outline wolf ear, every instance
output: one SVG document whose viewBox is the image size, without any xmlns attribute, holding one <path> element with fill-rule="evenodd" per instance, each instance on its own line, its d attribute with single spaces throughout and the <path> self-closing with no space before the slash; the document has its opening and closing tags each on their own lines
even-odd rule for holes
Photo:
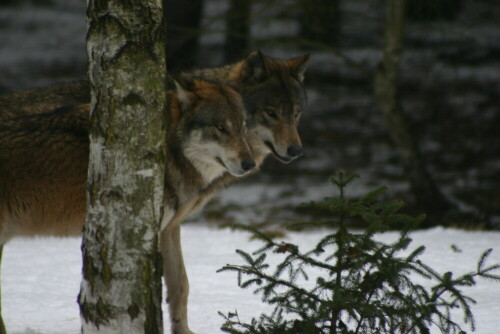
<svg viewBox="0 0 500 334">
<path fill-rule="evenodd" d="M 304 74 L 309 64 L 310 55 L 308 54 L 306 55 L 288 60 L 287 62 L 290 67 L 295 78 L 301 82 L 305 81 L 304 80 Z"/>
<path fill-rule="evenodd" d="M 266 64 L 265 57 L 261 51 L 255 51 L 250 53 L 246 59 L 244 68 L 242 72 L 242 81 L 244 81 L 251 78 L 258 82 L 261 82 L 265 80 L 269 77 L 269 72 Z"/>
<path fill-rule="evenodd" d="M 177 78 L 172 78 L 173 81 L 175 85 L 175 89 L 177 97 L 180 103 L 183 110 L 188 108 L 195 102 L 196 96 L 191 90 L 192 88 L 192 83 L 185 79 Z"/>
</svg>

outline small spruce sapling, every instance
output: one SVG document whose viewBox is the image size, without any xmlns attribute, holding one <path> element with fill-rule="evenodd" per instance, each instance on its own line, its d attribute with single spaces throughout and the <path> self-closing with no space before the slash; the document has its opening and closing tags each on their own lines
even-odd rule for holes
<svg viewBox="0 0 500 334">
<path fill-rule="evenodd" d="M 474 272 L 456 277 L 450 272 L 440 274 L 418 259 L 424 251 L 423 245 L 405 255 L 411 242 L 409 231 L 423 220 L 425 216 L 411 217 L 398 212 L 405 203 L 398 200 L 376 201 L 386 191 L 382 186 L 355 200 L 345 197 L 346 186 L 358 176 L 340 172 L 330 179 L 339 190 L 339 196 L 328 198 L 321 202 L 307 204 L 329 210 L 332 216 L 331 224 L 335 224 L 336 231 L 319 240 L 313 249 L 303 252 L 294 244 L 274 241 L 258 230 L 243 226 L 237 228 L 249 231 L 265 243 L 262 247 L 251 254 L 241 250 L 236 250 L 245 263 L 241 265 L 226 265 L 218 271 L 235 271 L 238 275 L 238 285 L 243 288 L 255 287 L 254 293 L 261 294 L 264 302 L 273 306 L 273 311 L 269 314 L 264 313 L 247 323 L 241 321 L 237 312 L 219 313 L 226 320 L 221 329 L 225 332 L 233 334 L 321 334 L 430 333 L 431 327 L 437 328 L 442 333 L 466 333 L 452 317 L 451 310 L 457 308 L 462 310 L 465 324 L 474 331 L 474 319 L 470 305 L 476 301 L 460 292 L 462 287 L 475 285 L 477 277 L 482 277 L 500 281 L 498 271 L 500 264 L 486 266 L 486 260 L 492 249 L 486 250 L 482 255 Z M 374 235 L 394 223 L 409 226 L 394 243 L 388 244 L 374 240 Z M 349 218 L 359 218 L 370 224 L 363 233 L 354 233 L 344 226 Z M 273 268 L 266 262 L 268 254 L 283 255 L 283 261 Z M 430 289 L 414 282 L 417 276 L 427 279 L 434 284 Z"/>
</svg>

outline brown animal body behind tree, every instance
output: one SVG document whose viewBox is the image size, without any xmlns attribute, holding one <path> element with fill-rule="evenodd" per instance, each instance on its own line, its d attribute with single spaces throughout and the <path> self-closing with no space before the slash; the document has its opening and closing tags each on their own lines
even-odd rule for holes
<svg viewBox="0 0 500 334">
<path fill-rule="evenodd" d="M 22 116 L 0 122 L 0 247 L 15 236 L 52 235 L 64 236 L 80 234 L 85 220 L 87 206 L 86 195 L 86 186 L 89 151 L 88 129 L 89 123 L 89 104 L 59 108 L 50 112 Z M 240 95 L 231 87 L 199 80 L 178 84 L 176 92 L 169 92 L 167 119 L 167 148 L 164 195 L 164 229 L 177 209 L 208 186 L 213 180 L 226 172 L 237 177 L 247 174 L 255 167 L 248 145 L 244 137 L 246 131 L 244 106 Z M 171 251 L 163 254 L 164 258 L 180 255 L 180 239 L 168 230 L 165 234 L 170 245 L 162 245 L 162 249 Z M 172 316 L 174 332 L 187 333 L 184 328 L 176 328 L 185 323 Z M 174 270 L 165 270 L 165 276 L 171 275 Z M 173 314 L 181 313 L 174 308 L 172 310 Z M 117 134 L 125 139 L 127 134 Z M 167 283 L 173 281 L 166 276 Z M 170 289 L 178 294 L 180 290 Z"/>
<path fill-rule="evenodd" d="M 246 114 L 247 131 L 245 138 L 249 145 L 257 167 L 261 165 L 267 155 L 271 154 L 284 163 L 288 163 L 302 155 L 302 147 L 297 128 L 300 117 L 306 105 L 306 96 L 303 81 L 308 62 L 309 56 L 298 57 L 288 60 L 280 60 L 269 58 L 258 52 L 253 52 L 245 60 L 218 68 L 197 70 L 180 74 L 180 81 L 187 80 L 188 82 L 199 79 L 229 84 L 237 88 L 242 96 Z M 182 334 L 192 333 L 187 325 L 187 303 L 189 286 L 184 266 L 180 241 L 180 224 L 187 217 L 200 209 L 213 195 L 236 179 L 235 173 L 220 172 L 215 168 L 204 168 L 200 161 L 199 167 L 211 182 L 198 191 L 193 187 L 182 196 L 172 196 L 173 192 L 166 187 L 167 200 L 176 210 L 167 211 L 163 218 L 162 247 L 164 275 L 167 286 L 168 298 L 174 333 Z M 44 100 L 39 98 L 41 90 L 25 92 L 26 101 L 19 99 L 20 93 L 16 99 L 19 103 L 18 108 L 5 111 L 0 110 L 0 119 L 8 113 L 12 116 L 31 112 L 26 105 L 30 105 L 29 97 L 35 95 L 36 106 Z M 66 87 L 57 94 L 52 94 L 50 100 L 63 105 L 72 99 L 62 94 L 73 89 L 83 88 L 82 83 L 73 83 L 71 89 Z M 184 97 L 196 99 L 201 97 L 188 89 Z M 167 165 L 167 172 L 175 174 L 178 167 L 170 170 Z M 40 112 L 40 108 L 33 108 L 32 113 Z M 205 119 L 198 124 L 205 124 L 209 119 Z M 208 99 L 210 94 L 200 95 Z M 198 150 L 192 150 L 193 154 L 199 154 Z M 206 134 L 205 142 L 211 134 Z M 178 176 L 171 175 L 175 180 Z M 219 136 L 223 133 L 213 133 Z M 232 120 L 231 115 L 226 118 Z"/>
<path fill-rule="evenodd" d="M 90 103 L 90 89 L 88 81 L 79 81 L 63 82 L 47 87 L 43 87 L 12 93 L 0 95 L 0 121 L 9 119 L 25 115 L 29 115 L 42 113 L 59 108 L 73 106 L 83 104 Z"/>
<path fill-rule="evenodd" d="M 72 108 L 61 108 L 49 113 L 23 116 L 0 123 L 0 245 L 18 235 L 80 235 L 86 210 L 85 187 L 87 175 L 89 148 L 88 129 L 88 104 Z"/>
</svg>

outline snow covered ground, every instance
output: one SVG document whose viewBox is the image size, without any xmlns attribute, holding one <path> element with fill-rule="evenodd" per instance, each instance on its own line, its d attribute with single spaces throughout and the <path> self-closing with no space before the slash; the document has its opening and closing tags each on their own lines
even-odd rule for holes
<svg viewBox="0 0 500 334">
<path fill-rule="evenodd" d="M 79 238 L 37 238 L 33 239 L 17 239 L 7 244 L 4 250 L 2 269 L 2 306 L 4 318 L 10 334 L 80 334 L 80 320 L 76 297 L 79 290 L 81 266 L 80 243 Z M 183 227 L 183 245 L 191 286 L 190 309 L 190 321 L 192 329 L 199 334 L 220 333 L 221 317 L 216 313 L 237 310 L 244 320 L 261 313 L 264 309 L 258 297 L 249 291 L 237 288 L 235 273 L 216 273 L 217 269 L 228 263 L 234 264 L 242 263 L 233 250 L 238 248 L 248 251 L 257 249 L 257 242 L 250 242 L 246 233 L 211 228 L 205 224 L 188 224 Z M 490 264 L 500 262 L 500 232 L 468 232 L 450 229 L 437 228 L 414 233 L 411 250 L 422 244 L 428 247 L 421 260 L 442 272 L 451 270 L 458 274 L 473 270 L 480 254 L 487 248 L 495 248 L 490 258 Z M 500 284 L 481 279 L 477 286 L 465 292 L 478 302 L 473 308 L 477 324 L 476 334 L 500 334 Z M 327 231 L 319 230 L 306 232 L 288 234 L 289 241 L 295 242 L 305 249 L 315 244 Z M 396 237 L 397 233 L 387 233 L 379 237 L 388 242 Z M 169 333 L 167 308 L 164 304 L 165 333 Z M 459 253 L 451 249 L 452 244 L 459 248 Z"/>
</svg>

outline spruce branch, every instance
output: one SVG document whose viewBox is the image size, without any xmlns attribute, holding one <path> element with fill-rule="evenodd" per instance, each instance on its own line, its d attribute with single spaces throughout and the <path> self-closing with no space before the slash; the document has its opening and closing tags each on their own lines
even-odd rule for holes
<svg viewBox="0 0 500 334">
<path fill-rule="evenodd" d="M 264 302 L 274 306 L 270 314 L 263 314 L 247 323 L 241 322 L 236 313 L 221 314 L 225 320 L 222 330 L 234 334 L 295 334 L 300 333 L 323 334 L 383 334 L 404 333 L 413 334 L 430 333 L 430 327 L 435 326 L 443 333 L 464 333 L 463 329 L 452 317 L 451 309 L 460 308 L 465 323 L 474 331 L 475 323 L 471 307 L 476 302 L 461 291 L 462 287 L 474 286 L 478 277 L 500 281 L 500 264 L 486 265 L 492 250 L 486 250 L 479 258 L 476 271 L 458 276 L 451 272 L 440 273 L 419 259 L 426 249 L 422 246 L 408 251 L 412 242 L 410 231 L 424 219 L 424 215 L 412 217 L 399 213 L 405 204 L 401 200 L 378 199 L 385 195 L 386 187 L 379 187 L 357 199 L 347 197 L 347 186 L 358 177 L 339 172 L 330 179 L 338 190 L 338 196 L 325 198 L 322 202 L 310 202 L 307 206 L 320 207 L 331 214 L 329 222 L 336 222 L 336 230 L 322 237 L 312 249 L 304 251 L 297 245 L 287 242 L 276 242 L 255 228 L 244 226 L 234 227 L 251 233 L 264 244 L 254 252 L 237 251 L 244 261 L 244 265 L 227 265 L 218 271 L 235 271 L 238 275 L 238 284 L 244 288 L 255 286 L 254 293 L 260 294 Z M 393 243 L 385 243 L 374 240 L 377 233 L 384 230 L 392 224 L 407 227 Z M 347 227 L 348 219 L 358 217 L 367 223 L 367 229 L 362 233 L 350 231 Z M 281 257 L 281 261 L 275 268 L 267 265 L 267 256 Z M 430 289 L 415 282 L 415 275 L 434 283 Z M 307 289 L 302 283 L 311 280 Z"/>
</svg>

